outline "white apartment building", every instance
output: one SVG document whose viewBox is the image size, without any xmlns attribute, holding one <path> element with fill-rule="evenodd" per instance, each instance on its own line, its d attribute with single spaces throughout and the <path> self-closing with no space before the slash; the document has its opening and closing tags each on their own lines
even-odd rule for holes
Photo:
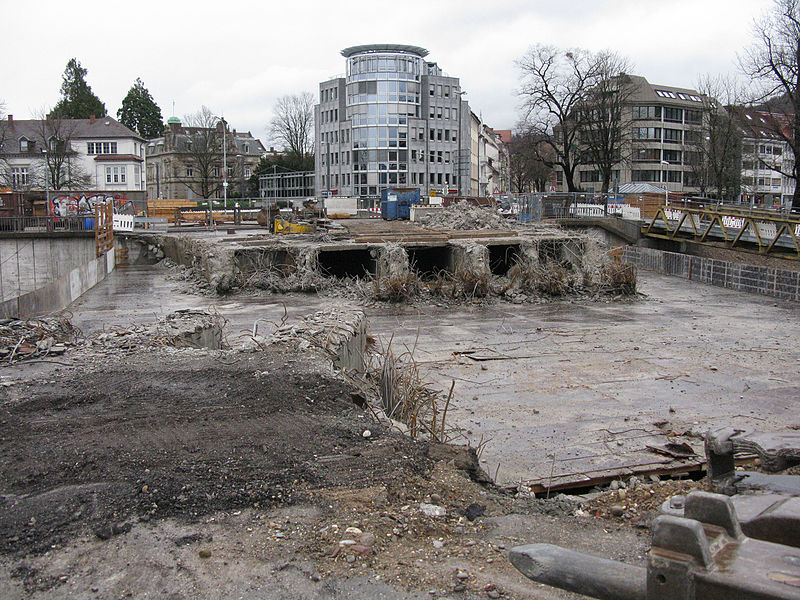
<svg viewBox="0 0 800 600">
<path fill-rule="evenodd" d="M 64 175 L 51 173 L 47 186 L 55 192 L 54 180 L 67 182 L 61 189 L 68 192 L 86 190 L 143 199 L 145 190 L 144 139 L 111 117 L 84 119 L 16 120 L 11 115 L 1 124 L 0 139 L 4 185 L 15 191 L 43 191 L 46 152 L 56 153 L 63 157 L 63 164 L 58 164 Z M 52 158 L 48 161 L 51 171 L 55 168 Z M 80 186 L 70 184 L 80 181 Z"/>
</svg>

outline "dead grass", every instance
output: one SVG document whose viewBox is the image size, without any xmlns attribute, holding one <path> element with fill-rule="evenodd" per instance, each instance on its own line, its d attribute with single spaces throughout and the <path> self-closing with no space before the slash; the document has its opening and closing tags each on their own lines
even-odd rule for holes
<svg viewBox="0 0 800 600">
<path fill-rule="evenodd" d="M 372 282 L 371 297 L 377 300 L 386 301 L 395 303 L 408 301 L 418 296 L 421 288 L 421 283 L 417 274 L 413 272 L 409 272 L 389 277 L 385 277 L 375 278 Z"/>
<path fill-rule="evenodd" d="M 635 266 L 614 261 L 603 264 L 601 271 L 601 288 L 607 293 L 619 295 L 633 295 L 636 293 L 637 281 L 637 271 Z"/>
</svg>

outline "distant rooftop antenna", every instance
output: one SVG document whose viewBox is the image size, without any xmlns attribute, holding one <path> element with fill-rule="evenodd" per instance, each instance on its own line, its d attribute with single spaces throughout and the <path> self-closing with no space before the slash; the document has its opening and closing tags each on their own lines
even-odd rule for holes
<svg viewBox="0 0 800 600">
<path fill-rule="evenodd" d="M 173 99 L 172 104 L 173 107 L 172 114 L 175 115 L 175 102 Z"/>
</svg>

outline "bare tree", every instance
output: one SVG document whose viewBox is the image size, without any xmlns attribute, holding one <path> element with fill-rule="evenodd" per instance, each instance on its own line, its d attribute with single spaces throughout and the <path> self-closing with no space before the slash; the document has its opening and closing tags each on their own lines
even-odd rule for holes
<svg viewBox="0 0 800 600">
<path fill-rule="evenodd" d="M 549 167 L 559 166 L 563 171 L 569 191 L 578 191 L 574 178 L 576 167 L 587 163 L 588 158 L 581 148 L 580 133 L 582 125 L 578 113 L 586 101 L 589 91 L 598 84 L 602 65 L 591 52 L 581 49 L 562 50 L 556 47 L 538 44 L 532 47 L 517 63 L 522 75 L 520 94 L 524 100 L 524 118 L 531 132 L 540 137 L 542 141 L 541 149 L 548 148 L 548 152 L 539 152 L 539 158 Z"/>
<path fill-rule="evenodd" d="M 269 131 L 273 141 L 285 149 L 293 163 L 297 165 L 298 170 L 313 170 L 313 152 L 314 110 L 315 96 L 309 92 L 299 94 L 283 96 L 276 101 L 274 108 L 274 116 L 270 122 Z"/>
<path fill-rule="evenodd" d="M 691 170 L 694 181 L 704 195 L 711 192 L 719 199 L 733 200 L 738 198 L 741 190 L 742 136 L 741 122 L 736 107 L 743 101 L 745 92 L 741 85 L 732 77 L 706 75 L 701 78 L 697 87 L 703 100 L 696 121 L 698 126 L 689 128 L 684 133 L 688 156 L 684 157 Z"/>
<path fill-rule="evenodd" d="M 761 85 L 760 98 L 772 101 L 765 106 L 776 123 L 782 124 L 775 132 L 791 149 L 794 160 L 785 166 L 775 164 L 776 171 L 794 180 L 795 185 L 792 201 L 792 210 L 800 210 L 800 187 L 798 179 L 798 163 L 800 159 L 800 122 L 796 117 L 800 109 L 800 0 L 775 0 L 773 10 L 755 25 L 755 43 L 745 54 L 741 61 L 743 70 L 755 82 Z"/>
<path fill-rule="evenodd" d="M 175 148 L 182 156 L 175 178 L 188 187 L 197 196 L 204 199 L 211 198 L 222 189 L 225 179 L 223 175 L 223 142 L 226 142 L 228 154 L 232 157 L 235 153 L 235 146 L 226 121 L 214 115 L 208 107 L 202 106 L 199 112 L 184 116 L 183 134 L 175 140 Z M 237 167 L 237 161 L 230 160 L 230 177 L 235 177 L 234 171 Z"/>
<path fill-rule="evenodd" d="M 38 161 L 32 179 L 37 185 L 54 190 L 81 190 L 88 189 L 91 183 L 91 175 L 86 171 L 78 157 L 78 152 L 71 146 L 79 125 L 79 121 L 57 117 L 44 111 L 40 111 L 35 127 L 35 146 L 44 150 L 41 157 Z"/>
<path fill-rule="evenodd" d="M 632 121 L 632 110 L 629 104 L 635 88 L 631 77 L 625 73 L 631 70 L 631 63 L 625 58 L 613 53 L 604 52 L 594 55 L 593 68 L 596 72 L 596 78 L 593 85 L 588 89 L 579 113 L 579 139 L 581 148 L 589 163 L 596 167 L 600 175 L 602 194 L 608 193 L 615 165 L 630 159 L 631 147 L 630 141 Z"/>
<path fill-rule="evenodd" d="M 549 146 L 538 147 L 543 142 L 530 132 L 521 129 L 513 133 L 508 149 L 511 188 L 514 193 L 522 193 L 534 191 L 545 191 L 547 181 L 552 173 L 552 169 L 541 160 L 540 155 L 547 152 Z"/>
</svg>

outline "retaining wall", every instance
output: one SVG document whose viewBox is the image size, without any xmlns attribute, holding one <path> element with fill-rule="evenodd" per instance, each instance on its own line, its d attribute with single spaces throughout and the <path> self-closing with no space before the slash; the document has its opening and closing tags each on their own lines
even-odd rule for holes
<svg viewBox="0 0 800 600">
<path fill-rule="evenodd" d="M 63 309 L 105 278 L 115 268 L 115 252 L 113 248 L 99 258 L 95 258 L 94 240 L 81 240 L 92 250 L 87 259 L 88 249 L 81 247 L 77 255 L 65 253 L 67 248 L 75 250 L 74 239 L 59 249 L 65 252 L 60 253 L 56 251 L 53 255 L 55 262 L 48 267 L 46 279 L 43 272 L 36 281 L 39 286 L 26 292 L 19 286 L 17 296 L 5 297 L 0 304 L 0 318 L 27 318 L 45 314 Z M 76 266 L 75 259 L 79 254 L 84 261 Z M 22 254 L 20 265 L 24 264 L 28 257 Z M 48 240 L 53 243 L 60 240 Z M 30 269 L 35 270 L 31 263 Z"/>
<path fill-rule="evenodd" d="M 623 261 L 635 265 L 639 268 L 667 275 L 671 275 L 716 286 L 790 300 L 800 301 L 800 272 L 772 267 L 746 264 L 701 257 L 635 246 L 625 246 L 623 257 Z"/>
</svg>

